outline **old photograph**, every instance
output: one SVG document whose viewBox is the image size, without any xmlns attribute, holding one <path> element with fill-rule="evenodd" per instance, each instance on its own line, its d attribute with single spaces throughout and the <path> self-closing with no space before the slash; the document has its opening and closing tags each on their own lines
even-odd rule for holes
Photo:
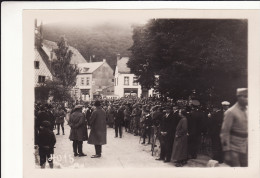
<svg viewBox="0 0 260 178">
<path fill-rule="evenodd" d="M 178 170 L 185 168 L 202 168 L 206 170 L 214 168 L 227 169 L 250 167 L 249 144 L 248 90 L 249 86 L 249 37 L 251 33 L 249 28 L 250 20 L 241 16 L 236 16 L 234 12 L 228 17 L 224 12 L 211 11 L 198 13 L 188 12 L 192 15 L 181 16 L 180 11 L 170 10 L 23 10 L 23 20 L 27 27 L 24 33 L 32 40 L 25 48 L 30 51 L 23 61 L 30 74 L 27 79 L 29 92 L 24 97 L 29 99 L 27 104 L 32 116 L 24 119 L 25 137 L 28 138 L 25 145 L 27 164 L 33 165 L 32 169 L 41 170 L 69 170 L 97 168 L 107 169 L 112 168 L 127 169 L 140 168 Z M 213 13 L 207 17 L 207 13 Z"/>
</svg>

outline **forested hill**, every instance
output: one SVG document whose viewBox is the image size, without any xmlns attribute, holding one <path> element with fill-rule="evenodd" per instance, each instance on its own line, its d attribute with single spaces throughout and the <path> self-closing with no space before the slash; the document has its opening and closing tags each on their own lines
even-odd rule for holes
<svg viewBox="0 0 260 178">
<path fill-rule="evenodd" d="M 114 70 L 116 62 L 116 56 L 118 52 L 122 56 L 129 56 L 131 51 L 127 50 L 132 46 L 133 41 L 132 40 L 132 29 L 129 24 L 129 26 L 125 26 L 118 24 L 107 23 L 103 24 L 95 25 L 71 25 L 59 24 L 47 24 L 43 25 L 43 37 L 44 39 L 56 42 L 58 41 L 60 36 L 63 35 L 67 38 L 69 45 L 74 47 L 79 50 L 79 51 L 88 62 L 91 54 L 96 56 L 92 61 L 101 61 L 105 58 L 110 65 Z"/>
</svg>

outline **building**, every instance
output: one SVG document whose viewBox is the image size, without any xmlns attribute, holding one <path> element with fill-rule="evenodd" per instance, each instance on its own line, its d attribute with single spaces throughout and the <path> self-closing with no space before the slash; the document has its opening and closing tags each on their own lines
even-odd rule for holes
<svg viewBox="0 0 260 178">
<path fill-rule="evenodd" d="M 114 86 L 115 90 L 114 92 L 116 96 L 121 97 L 130 96 L 128 95 L 140 97 L 142 92 L 141 87 L 137 82 L 136 83 L 137 78 L 135 75 L 130 72 L 130 68 L 126 66 L 129 59 L 128 57 L 124 57 L 120 58 L 119 54 L 117 57 L 117 64 L 115 69 Z"/>
<path fill-rule="evenodd" d="M 34 62 L 34 70 L 35 74 L 34 79 L 34 86 L 37 87 L 39 86 L 47 80 L 52 80 L 53 76 L 51 72 L 51 68 L 49 58 L 42 48 L 42 25 L 38 26 L 37 25 L 37 21 L 35 21 L 35 42 L 34 51 L 35 55 Z"/>
<path fill-rule="evenodd" d="M 90 63 L 84 62 L 86 63 L 80 63 L 77 65 L 80 70 L 80 72 L 77 77 L 76 85 L 73 89 L 72 94 L 75 100 L 89 101 L 94 99 L 103 97 L 110 96 L 110 97 L 114 95 L 114 83 L 113 70 L 108 64 L 105 59 L 101 62 L 94 62 Z"/>
</svg>

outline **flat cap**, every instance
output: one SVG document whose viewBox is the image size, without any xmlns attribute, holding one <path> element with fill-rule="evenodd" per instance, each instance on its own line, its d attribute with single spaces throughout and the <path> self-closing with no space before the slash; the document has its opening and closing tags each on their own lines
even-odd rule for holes
<svg viewBox="0 0 260 178">
<path fill-rule="evenodd" d="M 237 96 L 246 95 L 248 94 L 248 89 L 246 88 L 238 88 L 236 94 Z"/>
</svg>

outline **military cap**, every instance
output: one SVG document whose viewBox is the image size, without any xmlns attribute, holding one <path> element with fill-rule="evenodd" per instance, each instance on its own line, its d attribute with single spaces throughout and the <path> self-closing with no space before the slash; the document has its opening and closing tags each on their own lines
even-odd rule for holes
<svg viewBox="0 0 260 178">
<path fill-rule="evenodd" d="M 76 109 L 78 109 L 83 107 L 83 105 L 77 105 L 73 108 Z"/>
<path fill-rule="evenodd" d="M 236 95 L 239 96 L 243 95 L 247 95 L 248 93 L 248 89 L 246 88 L 238 88 L 237 91 Z"/>
<path fill-rule="evenodd" d="M 227 101 L 223 101 L 222 103 L 221 101 L 221 105 L 225 106 L 229 106 L 231 104 Z"/>
</svg>

